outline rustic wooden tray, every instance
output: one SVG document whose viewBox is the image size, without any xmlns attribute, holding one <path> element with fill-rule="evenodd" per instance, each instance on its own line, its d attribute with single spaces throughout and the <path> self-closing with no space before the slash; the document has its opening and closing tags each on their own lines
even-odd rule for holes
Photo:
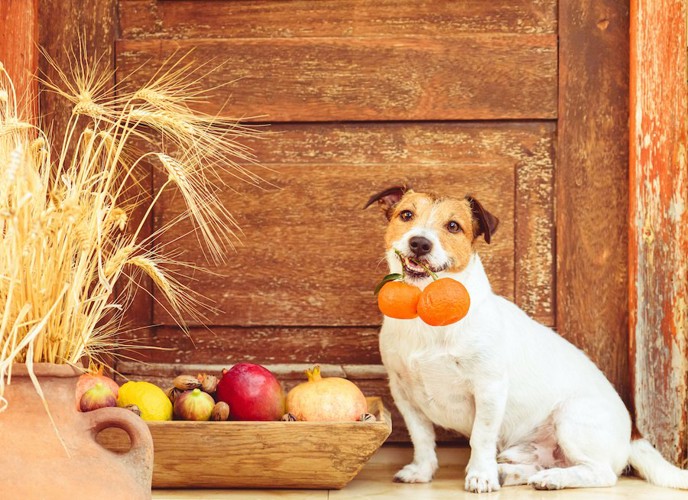
<svg viewBox="0 0 688 500">
<path fill-rule="evenodd" d="M 153 480 L 153 488 L 287 488 L 310 489 L 340 489 L 350 482 L 391 433 L 391 418 L 379 397 L 367 398 L 369 412 L 376 416 L 376 421 L 341 423 L 299 422 L 192 422 L 183 421 L 148 422 L 155 446 Z M 124 451 L 129 448 L 126 434 L 109 429 L 99 433 L 98 441 L 112 451 Z"/>
</svg>

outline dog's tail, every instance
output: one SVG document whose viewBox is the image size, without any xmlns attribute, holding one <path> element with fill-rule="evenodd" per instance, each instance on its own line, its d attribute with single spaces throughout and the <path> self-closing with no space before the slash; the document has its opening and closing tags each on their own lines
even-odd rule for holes
<svg viewBox="0 0 688 500">
<path fill-rule="evenodd" d="M 660 486 L 681 489 L 688 489 L 688 470 L 683 470 L 666 461 L 658 451 L 645 439 L 638 439 L 631 442 L 631 450 L 629 460 L 629 464 L 634 468 L 638 475 L 652 484 Z"/>
</svg>

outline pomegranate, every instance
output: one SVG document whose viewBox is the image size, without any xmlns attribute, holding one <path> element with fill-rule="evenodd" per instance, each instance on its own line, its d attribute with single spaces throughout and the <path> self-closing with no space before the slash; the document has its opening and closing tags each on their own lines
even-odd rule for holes
<svg viewBox="0 0 688 500">
<path fill-rule="evenodd" d="M 296 420 L 309 421 L 339 422 L 344 421 L 358 421 L 367 411 L 367 405 L 365 397 L 358 387 L 352 382 L 346 379 L 338 377 L 331 377 L 323 378 L 320 373 L 320 367 L 316 365 L 313 369 L 305 371 L 309 381 L 300 384 L 293 388 L 287 395 L 287 411 L 295 416 Z"/>
<path fill-rule="evenodd" d="M 223 375 L 216 388 L 216 401 L 223 401 L 231 407 L 230 419 L 235 420 L 264 421 L 279 420 L 285 412 L 284 399 L 284 392 L 279 382 L 273 374 L 263 366 L 249 363 L 240 363 L 227 370 L 223 370 Z"/>
<path fill-rule="evenodd" d="M 111 390 L 114 395 L 115 399 L 118 397 L 119 387 L 117 383 L 112 379 L 103 375 L 103 366 L 102 366 L 94 373 L 85 373 L 78 378 L 75 391 L 75 399 L 77 408 L 79 408 L 82 397 L 88 390 L 100 383 L 103 384 Z"/>
</svg>

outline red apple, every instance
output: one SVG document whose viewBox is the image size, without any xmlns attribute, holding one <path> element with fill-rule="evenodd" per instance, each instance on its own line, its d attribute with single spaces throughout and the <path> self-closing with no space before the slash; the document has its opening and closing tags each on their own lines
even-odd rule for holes
<svg viewBox="0 0 688 500">
<path fill-rule="evenodd" d="M 267 421 L 279 420 L 285 414 L 285 398 L 283 390 L 279 382 L 273 374 L 263 366 L 249 363 L 239 363 L 229 370 L 223 371 L 223 375 L 217 386 L 216 393 L 216 400 L 226 402 L 231 409 L 230 416 L 232 420 Z"/>
</svg>

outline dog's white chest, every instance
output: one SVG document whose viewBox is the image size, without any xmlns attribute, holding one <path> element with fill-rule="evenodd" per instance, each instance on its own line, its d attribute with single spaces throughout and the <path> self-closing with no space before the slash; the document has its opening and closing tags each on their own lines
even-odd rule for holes
<svg viewBox="0 0 688 500">
<path fill-rule="evenodd" d="M 470 435 L 475 414 L 474 400 L 470 390 L 471 385 L 460 365 L 460 361 L 453 355 L 440 351 L 435 346 L 420 350 L 416 346 L 411 352 L 393 350 L 382 358 L 388 371 L 396 376 L 414 405 L 422 411 L 434 424 L 457 431 L 466 436 Z"/>
</svg>

